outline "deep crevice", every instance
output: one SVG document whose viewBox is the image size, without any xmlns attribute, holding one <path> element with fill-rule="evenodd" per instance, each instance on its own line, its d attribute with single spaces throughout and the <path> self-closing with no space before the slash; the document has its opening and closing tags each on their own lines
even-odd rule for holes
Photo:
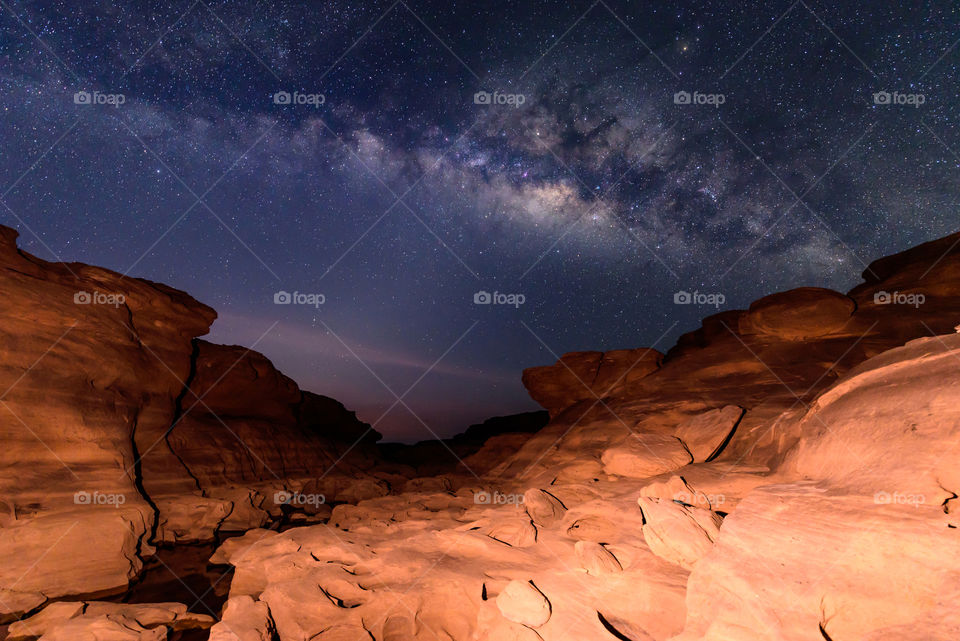
<svg viewBox="0 0 960 641">
<path fill-rule="evenodd" d="M 182 458 L 177 453 L 170 441 L 170 435 L 184 416 L 184 400 L 187 394 L 191 392 L 191 386 L 196 375 L 199 352 L 199 340 L 194 337 L 191 341 L 191 349 L 189 371 L 181 390 L 174 402 L 174 412 L 170 427 L 165 431 L 164 439 L 170 452 L 181 464 L 183 468 L 194 482 L 197 490 L 203 492 L 199 479 L 195 476 Z"/>
<path fill-rule="evenodd" d="M 150 541 L 156 540 L 155 539 L 160 520 L 160 511 L 157 505 L 151 498 L 145 489 L 143 479 L 142 460 L 137 444 L 136 435 L 139 419 L 139 410 L 137 410 L 133 417 L 131 426 L 130 439 L 133 458 L 134 459 L 133 468 L 134 475 L 133 482 L 135 487 L 145 502 L 149 505 L 153 512 L 153 518 L 149 530 L 149 537 L 145 540 Z M 145 558 L 143 554 L 143 545 L 146 532 L 139 539 L 137 543 L 137 554 L 142 561 Z"/>
<path fill-rule="evenodd" d="M 636 640 L 622 633 L 614 626 L 598 611 L 597 614 L 599 621 L 606 631 L 621 641 L 636 641 Z"/>
<path fill-rule="evenodd" d="M 819 627 L 819 631 L 821 635 L 825 641 L 833 641 L 832 637 L 827 633 L 824 627 L 824 624 L 821 622 L 818 627 Z"/>
<path fill-rule="evenodd" d="M 726 437 L 714 451 L 706 458 L 704 462 L 710 462 L 716 459 L 726 448 L 733 438 L 736 432 L 747 413 L 746 409 L 741 407 L 741 412 L 740 416 L 730 430 Z"/>
</svg>

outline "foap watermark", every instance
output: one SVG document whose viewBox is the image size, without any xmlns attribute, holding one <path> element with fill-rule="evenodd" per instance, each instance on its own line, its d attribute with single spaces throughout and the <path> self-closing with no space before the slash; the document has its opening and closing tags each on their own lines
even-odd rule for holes
<svg viewBox="0 0 960 641">
<path fill-rule="evenodd" d="M 273 299 L 275 304 L 282 305 L 308 305 L 317 308 L 325 303 L 325 295 L 318 293 L 306 293 L 295 291 L 293 293 L 282 290 L 274 293 Z"/>
<path fill-rule="evenodd" d="M 278 505 L 303 506 L 317 506 L 325 504 L 326 500 L 324 494 L 306 494 L 298 492 L 280 491 L 274 492 L 274 503 Z"/>
<path fill-rule="evenodd" d="M 673 497 L 673 501 L 681 504 L 708 509 L 717 509 L 727 501 L 724 494 L 706 494 L 702 492 L 677 492 Z"/>
<path fill-rule="evenodd" d="M 878 491 L 874 495 L 874 503 L 877 505 L 911 505 L 916 508 L 926 503 L 926 497 L 922 494 L 916 494 L 897 492 Z"/>
<path fill-rule="evenodd" d="M 317 107 L 325 104 L 325 95 L 321 93 L 304 93 L 297 91 L 292 92 L 282 91 L 278 91 L 272 95 L 273 103 L 279 105 L 303 105 Z"/>
<path fill-rule="evenodd" d="M 897 291 L 893 292 L 879 291 L 874 294 L 874 303 L 878 305 L 909 305 L 918 308 L 925 303 L 926 298 L 924 294 L 920 293 L 904 293 Z"/>
<path fill-rule="evenodd" d="M 673 300 L 675 304 L 682 305 L 710 305 L 718 308 L 725 303 L 725 295 L 721 293 L 702 293 L 698 291 L 689 292 L 684 290 L 680 290 L 674 294 Z"/>
<path fill-rule="evenodd" d="M 119 307 L 125 304 L 125 298 L 124 294 L 105 293 L 97 291 L 91 292 L 83 291 L 79 291 L 74 294 L 73 300 L 75 304 L 82 305 L 111 305 L 115 307 Z"/>
<path fill-rule="evenodd" d="M 926 102 L 925 94 L 893 92 L 880 91 L 873 93 L 873 103 L 876 105 L 888 105 L 909 106 L 918 107 Z"/>
<path fill-rule="evenodd" d="M 481 305 L 509 305 L 518 308 L 525 303 L 526 298 L 524 294 L 516 293 L 507 294 L 495 291 L 491 293 L 485 290 L 481 290 L 474 293 L 473 298 L 474 304 Z"/>
<path fill-rule="evenodd" d="M 104 93 L 97 91 L 90 92 L 86 91 L 79 91 L 74 93 L 73 98 L 74 104 L 81 105 L 100 105 L 119 106 L 125 104 L 126 100 L 126 96 L 121 93 Z"/>
<path fill-rule="evenodd" d="M 74 503 L 77 505 L 102 506 L 112 506 L 118 508 L 126 503 L 126 496 L 121 493 L 102 493 L 98 491 L 91 492 L 83 490 L 74 493 Z"/>
<path fill-rule="evenodd" d="M 493 92 L 479 91 L 474 94 L 474 104 L 481 105 L 506 105 L 516 107 L 522 106 L 526 101 L 526 96 L 523 94 L 518 94 L 502 93 L 498 91 Z"/>
<path fill-rule="evenodd" d="M 685 91 L 679 91 L 674 94 L 673 98 L 674 104 L 681 105 L 706 105 L 718 107 L 726 102 L 726 98 L 725 94 L 719 93 L 703 93 L 696 91 L 692 93 Z"/>
<path fill-rule="evenodd" d="M 524 494 L 512 494 L 502 493 L 498 491 L 490 492 L 483 490 L 474 493 L 474 503 L 478 505 L 486 505 L 503 506 L 507 505 L 522 506 L 524 502 Z"/>
</svg>

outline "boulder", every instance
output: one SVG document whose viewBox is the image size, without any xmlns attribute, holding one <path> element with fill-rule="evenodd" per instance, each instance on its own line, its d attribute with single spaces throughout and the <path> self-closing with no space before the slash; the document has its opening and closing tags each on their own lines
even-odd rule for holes
<svg viewBox="0 0 960 641">
<path fill-rule="evenodd" d="M 622 572 L 622 567 L 618 560 L 609 550 L 599 543 L 588 541 L 578 541 L 575 545 L 575 551 L 580 567 L 592 576 L 602 576 Z"/>
<path fill-rule="evenodd" d="M 842 331 L 847 326 L 856 307 L 856 303 L 851 298 L 835 291 L 821 288 L 805 287 L 769 295 L 750 304 L 749 312 L 740 318 L 739 330 L 747 334 L 756 333 L 794 341 L 816 338 Z"/>
<path fill-rule="evenodd" d="M 642 531 L 646 542 L 652 552 L 661 558 L 691 570 L 697 562 L 710 551 L 719 534 L 722 519 L 712 511 L 681 504 L 675 501 L 649 497 L 640 497 L 638 501 L 644 520 Z"/>
<path fill-rule="evenodd" d="M 594 401 L 608 396 L 616 390 L 628 388 L 637 381 L 645 377 L 659 368 L 662 355 L 654 349 L 642 349 L 616 350 L 605 352 L 573 352 L 565 354 L 552 366 L 529 368 L 523 371 L 522 381 L 532 398 L 550 412 L 552 418 L 564 409 L 582 400 Z"/>
<path fill-rule="evenodd" d="M 210 629 L 209 641 L 273 641 L 276 633 L 268 606 L 264 601 L 254 601 L 250 596 L 239 595 L 230 597 L 225 605 L 220 621 Z"/>
<path fill-rule="evenodd" d="M 530 581 L 513 580 L 509 582 L 496 598 L 496 604 L 502 615 L 509 620 L 533 628 L 541 627 L 550 619 L 551 613 L 550 603 L 544 594 Z"/>
<path fill-rule="evenodd" d="M 526 491 L 523 496 L 523 505 L 527 513 L 534 524 L 542 526 L 549 526 L 563 519 L 567 509 L 559 499 L 545 490 L 533 488 Z"/>
<path fill-rule="evenodd" d="M 675 437 L 658 434 L 641 433 L 628 438 L 620 445 L 606 449 L 602 456 L 603 469 L 608 474 L 634 478 L 647 478 L 678 469 L 692 462 L 693 458 L 682 442 Z"/>
</svg>

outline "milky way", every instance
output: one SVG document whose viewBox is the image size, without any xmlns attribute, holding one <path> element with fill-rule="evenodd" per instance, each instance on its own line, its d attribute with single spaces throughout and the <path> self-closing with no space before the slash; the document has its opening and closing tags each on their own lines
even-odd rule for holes
<svg viewBox="0 0 960 641">
<path fill-rule="evenodd" d="M 338 397 L 387 434 L 408 439 L 457 431 L 473 420 L 533 407 L 518 381 L 522 367 L 548 363 L 567 350 L 654 346 L 663 351 L 707 314 L 744 306 L 764 293 L 805 284 L 849 289 L 873 258 L 956 230 L 959 165 L 956 98 L 960 9 L 943 2 L 911 9 L 850 3 L 682 3 L 668 7 L 621 2 L 487 3 L 468 2 L 320 3 L 186 1 L 173 3 L 1 2 L 0 16 L 0 104 L 2 108 L 1 221 L 20 230 L 22 247 L 44 258 L 88 262 L 182 288 L 220 311 L 211 340 L 255 346 L 306 388 Z M 721 305 L 673 304 L 678 291 L 723 294 Z M 275 304 L 278 292 L 302 294 L 289 304 Z"/>
</svg>

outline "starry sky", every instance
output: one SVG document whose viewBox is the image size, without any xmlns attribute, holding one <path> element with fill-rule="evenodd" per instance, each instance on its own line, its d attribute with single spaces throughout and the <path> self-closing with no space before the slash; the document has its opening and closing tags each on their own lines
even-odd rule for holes
<svg viewBox="0 0 960 641">
<path fill-rule="evenodd" d="M 960 8 L 956 3 L 770 2 L 500 2 L 404 0 L 378 2 L 0 0 L 0 222 L 19 229 L 23 248 L 48 260 L 82 261 L 182 288 L 220 312 L 208 339 L 255 347 L 308 390 L 336 397 L 392 440 L 447 436 L 487 417 L 536 408 L 519 383 L 523 367 L 550 363 L 563 351 L 653 346 L 664 351 L 711 312 L 744 307 L 767 292 L 805 285 L 850 289 L 871 259 L 956 231 L 960 170 L 957 92 Z M 691 305 L 674 303 L 681 291 L 701 294 Z"/>
</svg>

